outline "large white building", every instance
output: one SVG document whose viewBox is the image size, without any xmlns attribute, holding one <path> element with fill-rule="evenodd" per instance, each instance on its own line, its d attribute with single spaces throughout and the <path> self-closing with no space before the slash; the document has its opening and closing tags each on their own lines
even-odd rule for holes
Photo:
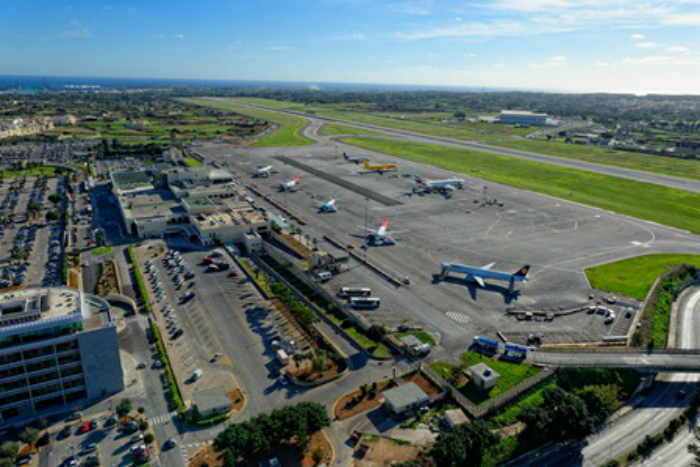
<svg viewBox="0 0 700 467">
<path fill-rule="evenodd" d="M 546 125 L 548 115 L 545 113 L 534 113 L 529 111 L 511 110 L 504 110 L 500 112 L 499 123 L 528 126 L 541 126 Z"/>
<path fill-rule="evenodd" d="M 136 238 L 160 238 L 170 235 L 181 235 L 204 245 L 210 245 L 219 240 L 226 242 L 241 243 L 246 233 L 267 231 L 269 224 L 265 211 L 253 205 L 245 196 L 243 191 L 235 182 L 232 175 L 224 170 L 203 167 L 170 169 L 149 178 L 143 174 L 117 173 L 111 175 L 114 195 L 119 199 L 119 208 L 128 232 Z"/>
<path fill-rule="evenodd" d="M 116 329 L 108 303 L 99 297 L 64 288 L 32 288 L 0 294 L 0 396 L 0 426 L 28 420 L 62 408 L 100 399 L 118 392 L 124 389 L 124 376 L 121 364 Z"/>
</svg>

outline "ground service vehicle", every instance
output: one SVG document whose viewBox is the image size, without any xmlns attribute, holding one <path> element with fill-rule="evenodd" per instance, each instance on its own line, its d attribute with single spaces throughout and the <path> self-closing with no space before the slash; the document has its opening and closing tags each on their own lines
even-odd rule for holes
<svg viewBox="0 0 700 467">
<path fill-rule="evenodd" d="M 354 308 L 360 308 L 364 309 L 373 308 L 378 308 L 380 305 L 380 299 L 376 297 L 350 297 L 350 305 Z"/>
<path fill-rule="evenodd" d="M 343 287 L 338 291 L 338 296 L 342 298 L 359 297 L 369 297 L 371 294 L 371 289 L 367 287 Z"/>
</svg>

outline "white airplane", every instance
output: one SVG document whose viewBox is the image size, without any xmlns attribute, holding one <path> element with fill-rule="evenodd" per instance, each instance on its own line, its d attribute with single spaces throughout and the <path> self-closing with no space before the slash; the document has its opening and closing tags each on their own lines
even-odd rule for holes
<svg viewBox="0 0 700 467">
<path fill-rule="evenodd" d="M 263 178 L 267 178 L 271 174 L 273 170 L 273 166 L 271 165 L 267 165 L 269 166 L 260 166 L 256 168 L 254 175 L 256 177 Z"/>
<path fill-rule="evenodd" d="M 436 180 L 424 179 L 417 175 L 414 175 L 414 182 L 423 188 L 431 191 L 434 190 L 439 192 L 450 193 L 458 189 L 462 189 L 465 183 L 464 179 L 455 178 L 451 179 Z"/>
<path fill-rule="evenodd" d="M 369 243 L 378 244 L 391 245 L 395 245 L 396 241 L 392 235 L 403 231 L 395 231 L 393 232 L 388 230 L 389 222 L 387 217 L 385 216 L 384 220 L 380 226 L 375 230 L 360 226 L 359 227 L 368 232 L 367 239 Z"/>
<path fill-rule="evenodd" d="M 484 279 L 490 279 L 509 282 L 509 293 L 513 294 L 514 282 L 527 282 L 527 277 L 530 269 L 530 265 L 525 265 L 513 274 L 490 269 L 496 264 L 494 263 L 488 264 L 480 268 L 472 266 L 449 262 L 441 263 L 441 272 L 440 279 L 442 280 L 451 272 L 465 274 L 466 281 L 477 282 L 481 287 L 485 287 Z"/>
<path fill-rule="evenodd" d="M 296 187 L 297 187 L 301 180 L 299 176 L 296 176 L 296 177 L 290 180 L 286 181 L 280 183 L 280 191 L 287 191 L 291 192 L 296 191 Z"/>
<path fill-rule="evenodd" d="M 336 197 L 334 197 L 330 199 L 330 200 L 323 204 L 318 207 L 318 212 L 321 213 L 333 213 L 338 212 L 338 210 L 335 206 L 336 201 L 337 201 Z"/>
</svg>

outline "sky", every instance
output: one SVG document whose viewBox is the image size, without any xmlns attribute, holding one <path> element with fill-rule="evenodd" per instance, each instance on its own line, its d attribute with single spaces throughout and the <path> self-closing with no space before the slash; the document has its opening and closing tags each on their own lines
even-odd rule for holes
<svg viewBox="0 0 700 467">
<path fill-rule="evenodd" d="M 0 74 L 17 75 L 212 79 L 430 85 L 543 90 L 569 92 L 607 92 L 700 94 L 700 0 L 352 0 L 71 0 L 0 0 Z"/>
</svg>

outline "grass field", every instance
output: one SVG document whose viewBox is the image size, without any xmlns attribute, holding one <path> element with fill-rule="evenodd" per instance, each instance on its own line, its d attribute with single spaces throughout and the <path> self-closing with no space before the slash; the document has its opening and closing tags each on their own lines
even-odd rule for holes
<svg viewBox="0 0 700 467">
<path fill-rule="evenodd" d="M 56 171 L 56 167 L 50 166 L 40 166 L 22 170 L 10 169 L 0 170 L 2 178 L 5 178 L 21 176 L 23 175 L 28 177 L 31 176 L 50 176 L 54 175 Z"/>
<path fill-rule="evenodd" d="M 182 102 L 234 112 L 252 117 L 262 119 L 280 125 L 280 129 L 272 133 L 257 140 L 254 146 L 259 147 L 301 146 L 306 145 L 313 144 L 313 141 L 302 136 L 301 132 L 307 122 L 305 118 L 262 110 L 231 102 L 216 101 L 208 99 L 194 98 L 182 99 Z"/>
<path fill-rule="evenodd" d="M 472 150 L 452 148 L 430 144 L 413 143 L 373 138 L 345 138 L 341 141 L 360 147 L 381 152 L 417 162 L 429 164 L 484 179 L 553 196 L 676 227 L 700 234 L 700 194 L 626 179 Z"/>
<path fill-rule="evenodd" d="M 389 136 L 383 133 L 376 131 L 368 130 L 340 124 L 334 123 L 328 123 L 324 125 L 322 133 L 327 136 L 344 135 L 380 135 Z"/>
<path fill-rule="evenodd" d="M 669 175 L 685 178 L 700 180 L 700 161 L 688 160 L 594 147 L 539 140 L 524 139 L 524 135 L 531 133 L 534 129 L 520 129 L 507 125 L 465 122 L 455 123 L 441 123 L 442 119 L 449 117 L 450 113 L 440 112 L 411 113 L 373 112 L 363 109 L 358 105 L 349 107 L 341 105 L 307 105 L 268 99 L 243 98 L 239 100 L 281 109 L 287 109 L 341 119 L 361 123 L 371 124 L 435 136 L 487 143 L 498 146 L 540 153 L 542 154 Z"/>
<path fill-rule="evenodd" d="M 110 246 L 102 246 L 104 247 L 99 247 L 92 250 L 91 249 L 92 254 L 96 255 L 100 255 L 107 254 L 111 252 L 113 248 Z"/>
<path fill-rule="evenodd" d="M 478 363 L 483 362 L 487 364 L 490 368 L 501 375 L 495 387 L 487 392 L 478 389 L 470 384 L 456 387 L 462 394 L 476 404 L 481 404 L 501 394 L 525 380 L 539 373 L 539 369 L 526 363 L 516 363 L 508 362 L 485 356 L 475 352 L 467 351 L 461 356 L 465 369 Z M 459 368 L 449 363 L 439 362 L 431 364 L 432 369 L 446 379 L 451 378 Z"/>
<path fill-rule="evenodd" d="M 643 301 L 657 277 L 681 264 L 689 264 L 700 268 L 700 255 L 662 254 L 653 254 L 627 259 L 591 268 L 584 270 L 593 288 L 609 292 L 623 295 Z"/>
<path fill-rule="evenodd" d="M 189 167 L 200 167 L 202 166 L 202 162 L 194 158 L 190 157 L 186 157 L 185 156 L 184 161 Z"/>
</svg>

